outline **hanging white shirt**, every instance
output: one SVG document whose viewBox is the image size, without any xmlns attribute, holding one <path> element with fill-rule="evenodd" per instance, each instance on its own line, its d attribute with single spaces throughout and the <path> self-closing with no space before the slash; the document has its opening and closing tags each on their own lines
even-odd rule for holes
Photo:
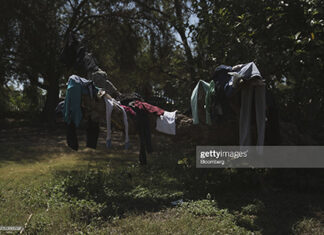
<svg viewBox="0 0 324 235">
<path fill-rule="evenodd" d="M 128 129 L 128 125 L 127 116 L 126 112 L 123 107 L 119 105 L 117 101 L 113 99 L 104 98 L 106 105 L 106 112 L 107 130 L 107 135 L 106 140 L 111 140 L 111 115 L 115 104 L 117 106 L 122 109 L 123 115 L 123 120 L 125 128 L 125 143 L 127 143 L 129 142 Z"/>
</svg>

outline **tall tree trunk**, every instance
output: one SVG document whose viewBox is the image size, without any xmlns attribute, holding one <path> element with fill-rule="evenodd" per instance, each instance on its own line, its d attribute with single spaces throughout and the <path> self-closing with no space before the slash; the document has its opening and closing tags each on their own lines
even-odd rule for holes
<svg viewBox="0 0 324 235">
<path fill-rule="evenodd" d="M 195 81 L 195 67 L 191 49 L 188 43 L 188 40 L 185 34 L 186 29 L 185 29 L 183 16 L 182 11 L 182 5 L 181 1 L 177 0 L 175 0 L 176 21 L 176 23 L 174 26 L 177 31 L 179 34 L 183 43 L 187 60 L 187 67 L 192 81 Z"/>
<path fill-rule="evenodd" d="M 46 100 L 45 105 L 43 110 L 43 114 L 44 122 L 45 120 L 48 124 L 53 125 L 55 121 L 55 109 L 58 103 L 59 99 L 59 81 L 58 76 L 54 75 L 56 74 L 51 74 L 50 76 L 49 74 L 48 85 Z"/>
</svg>

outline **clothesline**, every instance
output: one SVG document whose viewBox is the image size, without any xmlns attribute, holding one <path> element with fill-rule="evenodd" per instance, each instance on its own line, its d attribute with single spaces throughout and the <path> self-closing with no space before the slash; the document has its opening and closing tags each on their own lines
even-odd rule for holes
<svg viewBox="0 0 324 235">
<path fill-rule="evenodd" d="M 107 149 L 111 147 L 111 118 L 112 112 L 122 113 L 122 117 L 117 117 L 123 120 L 125 137 L 125 148 L 129 149 L 128 119 L 131 118 L 135 122 L 141 138 L 141 143 L 147 143 L 147 149 L 152 149 L 151 144 L 150 124 L 146 115 L 151 114 L 156 116 L 156 125 L 155 129 L 160 132 L 171 135 L 176 135 L 175 116 L 175 112 L 168 112 L 158 107 L 137 99 L 132 99 L 124 105 L 107 94 L 101 89 L 95 86 L 93 82 L 84 78 L 75 75 L 69 77 L 66 95 L 63 107 L 63 114 L 68 130 L 67 140 L 69 147 L 78 150 L 78 141 L 75 133 L 82 119 L 85 119 L 90 126 L 96 126 L 94 134 L 89 129 L 89 134 L 87 131 L 87 147 L 96 148 L 98 135 L 99 135 L 99 122 L 105 119 L 107 128 L 106 145 Z M 90 142 L 90 133 L 92 133 L 92 137 Z M 103 110 L 103 104 L 104 102 L 105 110 Z"/>
</svg>

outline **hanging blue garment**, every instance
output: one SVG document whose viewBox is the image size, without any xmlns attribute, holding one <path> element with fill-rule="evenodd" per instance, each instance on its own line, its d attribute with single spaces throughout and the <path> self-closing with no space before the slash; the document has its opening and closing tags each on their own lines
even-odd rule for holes
<svg viewBox="0 0 324 235">
<path fill-rule="evenodd" d="M 78 127 L 82 118 L 81 105 L 81 90 L 82 88 L 80 83 L 75 82 L 75 80 L 69 78 L 64 105 L 64 119 L 66 123 L 71 124 L 71 120 L 77 128 Z"/>
<path fill-rule="evenodd" d="M 81 102 L 81 98 L 82 94 L 89 94 L 92 98 L 93 94 L 93 87 L 92 85 L 91 87 L 92 81 L 83 78 L 76 75 L 73 75 L 69 77 L 67 90 L 66 93 L 66 98 L 65 98 L 63 111 L 64 115 L 64 119 L 69 125 L 71 121 L 76 125 L 74 126 L 78 127 L 82 119 Z"/>
</svg>

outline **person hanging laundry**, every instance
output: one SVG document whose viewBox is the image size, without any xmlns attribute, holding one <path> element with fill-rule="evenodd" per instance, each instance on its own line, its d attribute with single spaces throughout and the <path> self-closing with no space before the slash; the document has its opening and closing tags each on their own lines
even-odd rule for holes
<svg viewBox="0 0 324 235">
<path fill-rule="evenodd" d="M 172 112 L 164 111 L 164 114 L 157 118 L 156 125 L 156 130 L 166 134 L 172 135 L 176 135 L 176 113 L 177 111 Z"/>
<path fill-rule="evenodd" d="M 127 115 L 125 110 L 117 101 L 113 99 L 109 99 L 105 97 L 104 100 L 105 100 L 106 108 L 106 116 L 107 128 L 106 147 L 109 148 L 111 147 L 111 116 L 114 109 L 119 109 L 121 110 L 123 114 L 123 118 L 125 133 L 125 149 L 128 149 L 129 147 L 129 141 L 128 128 L 128 124 Z"/>
</svg>

